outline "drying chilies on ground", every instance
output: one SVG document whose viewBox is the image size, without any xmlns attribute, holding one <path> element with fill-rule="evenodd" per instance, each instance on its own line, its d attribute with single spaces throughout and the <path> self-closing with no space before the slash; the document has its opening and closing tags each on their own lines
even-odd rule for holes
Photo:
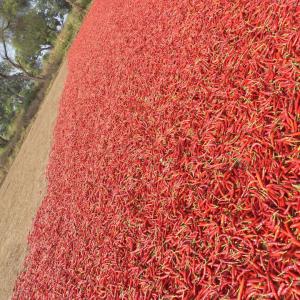
<svg viewBox="0 0 300 300">
<path fill-rule="evenodd" d="M 29 241 L 30 248 L 23 273 L 19 276 L 14 293 L 14 299 L 284 299 L 300 300 L 300 198 L 299 122 L 300 118 L 300 3 L 295 0 L 217 0 L 213 1 L 195 0 L 95 0 L 79 34 L 69 53 L 69 74 L 61 102 L 47 174 L 49 183 L 48 192 L 37 214 Z"/>
</svg>

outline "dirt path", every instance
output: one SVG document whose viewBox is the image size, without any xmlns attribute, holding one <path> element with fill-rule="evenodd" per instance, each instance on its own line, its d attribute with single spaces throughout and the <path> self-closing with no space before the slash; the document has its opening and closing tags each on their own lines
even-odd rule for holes
<svg viewBox="0 0 300 300">
<path fill-rule="evenodd" d="M 23 262 L 26 253 L 27 245 L 27 236 L 31 227 L 34 216 L 44 196 L 46 187 L 45 176 L 45 170 L 51 145 L 52 134 L 57 112 L 58 103 L 64 84 L 67 72 L 66 63 L 64 63 L 61 68 L 47 96 L 42 104 L 35 120 L 0 190 L 0 300 L 10 299 L 11 295 L 18 272 Z"/>
</svg>

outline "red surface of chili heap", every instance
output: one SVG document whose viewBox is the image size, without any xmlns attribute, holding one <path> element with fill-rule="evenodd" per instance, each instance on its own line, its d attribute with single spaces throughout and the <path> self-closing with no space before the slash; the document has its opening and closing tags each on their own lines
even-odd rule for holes
<svg viewBox="0 0 300 300">
<path fill-rule="evenodd" d="M 299 122 L 300 118 L 300 2 L 295 0 L 242 0 L 238 1 L 220 0 L 209 1 L 199 0 L 95 0 L 80 32 L 69 53 L 69 74 L 61 102 L 48 169 L 48 192 L 37 214 L 29 241 L 30 250 L 26 259 L 24 272 L 19 276 L 14 293 L 15 299 L 300 299 L 300 194 Z"/>
</svg>

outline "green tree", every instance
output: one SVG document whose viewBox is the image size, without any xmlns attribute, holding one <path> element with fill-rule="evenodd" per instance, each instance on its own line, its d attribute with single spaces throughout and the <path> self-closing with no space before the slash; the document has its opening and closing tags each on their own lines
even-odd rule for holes
<svg viewBox="0 0 300 300">
<path fill-rule="evenodd" d="M 16 24 L 14 30 L 12 40 L 12 44 L 16 51 L 17 56 L 28 58 L 33 57 L 38 57 L 43 50 L 50 49 L 57 34 L 57 31 L 53 29 L 50 29 L 46 22 L 46 20 L 34 10 L 30 10 L 25 14 L 17 18 Z"/>
<path fill-rule="evenodd" d="M 7 42 L 6 31 L 7 33 L 9 26 L 9 22 L 5 27 L 1 28 L 0 29 L 0 41 L 2 41 L 3 51 L 2 56 L 2 60 L 3 60 L 10 64 L 10 66 L 14 69 L 13 71 L 8 73 L 0 70 L 0 77 L 8 79 L 8 77 L 15 78 L 16 76 L 26 78 L 29 80 L 36 79 L 34 80 L 39 80 L 44 79 L 40 77 L 35 75 L 34 73 L 29 70 L 28 71 L 24 65 L 23 65 L 18 57 L 12 58 L 9 54 L 9 52 Z"/>
<path fill-rule="evenodd" d="M 1 53 L 2 59 L 9 63 L 14 70 L 14 72 L 8 73 L 0 73 L 0 77 L 3 78 L 9 76 L 15 77 L 18 72 L 23 74 L 18 74 L 19 78 L 20 76 L 27 77 L 29 80 L 34 79 L 42 79 L 37 76 L 31 70 L 27 70 L 26 65 L 22 64 L 18 57 L 13 57 L 9 50 L 9 46 L 11 43 L 14 36 L 19 25 L 19 20 L 24 18 L 24 16 L 30 8 L 29 2 L 25 0 L 3 0 L 0 4 L 0 42 L 2 42 L 2 49 Z"/>
</svg>

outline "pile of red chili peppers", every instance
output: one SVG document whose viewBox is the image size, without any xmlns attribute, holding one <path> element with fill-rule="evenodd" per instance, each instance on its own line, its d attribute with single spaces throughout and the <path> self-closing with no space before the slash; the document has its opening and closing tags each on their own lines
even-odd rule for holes
<svg viewBox="0 0 300 300">
<path fill-rule="evenodd" d="M 47 174 L 49 185 L 47 194 L 37 214 L 29 241 L 29 250 L 24 269 L 15 285 L 14 299 L 269 299 L 300 299 L 300 128 L 300 2 L 296 0 L 210 0 L 95 0 L 78 36 L 69 53 L 69 74 L 61 102 Z"/>
</svg>

